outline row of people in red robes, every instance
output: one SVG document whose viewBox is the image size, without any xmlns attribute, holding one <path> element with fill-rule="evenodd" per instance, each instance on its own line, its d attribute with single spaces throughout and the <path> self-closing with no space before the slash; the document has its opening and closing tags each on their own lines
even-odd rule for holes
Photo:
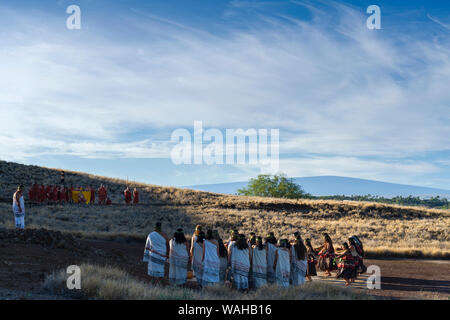
<svg viewBox="0 0 450 320">
<path fill-rule="evenodd" d="M 72 196 L 74 192 L 86 192 L 90 192 L 91 196 L 90 199 L 90 203 L 95 203 L 96 194 L 96 190 L 91 186 L 83 189 L 82 187 L 76 188 L 72 186 L 69 188 L 63 185 L 59 186 L 49 185 L 39 185 L 35 183 L 30 186 L 29 191 L 29 201 L 36 203 L 60 203 L 73 202 L 73 198 Z M 102 185 L 98 190 L 99 196 L 99 203 L 103 204 L 107 204 L 108 201 L 106 188 Z M 81 193 L 82 197 L 84 197 Z"/>
<path fill-rule="evenodd" d="M 29 189 L 28 193 L 29 197 L 29 201 L 37 203 L 50 202 L 68 202 L 71 197 L 69 191 L 70 190 L 63 186 L 40 185 L 36 184 L 32 184 Z"/>
<path fill-rule="evenodd" d="M 80 196 L 83 200 L 78 202 L 86 203 L 85 198 L 82 192 L 90 192 L 90 203 L 95 203 L 96 198 L 96 194 L 98 194 L 98 203 L 102 205 L 108 205 L 112 204 L 111 200 L 108 197 L 108 193 L 106 188 L 102 183 L 98 190 L 96 190 L 91 186 L 84 189 L 82 187 L 76 188 L 72 186 L 69 188 L 63 185 L 59 186 L 51 185 L 39 185 L 35 183 L 29 187 L 29 201 L 36 203 L 60 203 L 73 202 L 72 194 L 78 190 Z M 135 187 L 132 194 L 128 186 L 124 192 L 126 204 L 139 204 L 139 193 Z"/>
</svg>

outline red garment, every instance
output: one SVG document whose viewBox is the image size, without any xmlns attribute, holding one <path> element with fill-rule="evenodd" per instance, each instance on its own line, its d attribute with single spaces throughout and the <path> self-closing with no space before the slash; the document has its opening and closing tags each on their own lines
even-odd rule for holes
<svg viewBox="0 0 450 320">
<path fill-rule="evenodd" d="M 91 203 L 95 203 L 95 190 L 92 188 L 90 188 L 91 196 L 91 200 L 90 198 Z"/>
<path fill-rule="evenodd" d="M 53 187 L 52 194 L 52 200 L 56 202 L 57 200 L 58 202 L 58 189 L 55 185 L 55 187 Z"/>
<path fill-rule="evenodd" d="M 63 190 L 64 194 L 64 198 L 66 202 L 68 202 L 70 198 L 69 197 L 69 189 L 65 187 L 64 188 Z M 71 197 L 71 194 L 70 195 Z"/>
<path fill-rule="evenodd" d="M 29 201 L 34 201 L 35 199 L 35 194 L 33 188 L 34 187 L 30 187 L 29 192 Z"/>
<path fill-rule="evenodd" d="M 125 200 L 126 204 L 130 204 L 132 200 L 132 198 L 131 191 L 129 190 L 125 190 L 124 193 Z"/>
<path fill-rule="evenodd" d="M 40 195 L 40 190 L 39 185 L 35 184 L 34 184 L 32 188 L 34 196 L 34 200 L 37 202 L 39 201 Z"/>
<path fill-rule="evenodd" d="M 45 189 L 45 193 L 46 195 L 45 200 L 51 200 L 52 198 L 51 192 L 52 192 L 51 186 L 46 186 Z"/>
<path fill-rule="evenodd" d="M 139 193 L 137 190 L 133 192 L 133 202 L 134 204 L 138 204 L 139 202 Z"/>
<path fill-rule="evenodd" d="M 104 204 L 107 198 L 107 193 L 106 188 L 102 187 L 101 186 L 98 190 L 99 202 L 100 203 Z"/>
<path fill-rule="evenodd" d="M 45 201 L 46 199 L 46 191 L 44 186 L 42 185 L 41 184 L 39 195 L 40 195 L 39 200 L 41 203 Z"/>
<path fill-rule="evenodd" d="M 112 201 L 109 199 L 107 199 L 106 204 L 107 205 L 112 205 Z"/>
<path fill-rule="evenodd" d="M 58 201 L 62 202 L 65 201 L 65 195 L 64 188 L 60 188 L 59 190 L 58 188 Z"/>
</svg>

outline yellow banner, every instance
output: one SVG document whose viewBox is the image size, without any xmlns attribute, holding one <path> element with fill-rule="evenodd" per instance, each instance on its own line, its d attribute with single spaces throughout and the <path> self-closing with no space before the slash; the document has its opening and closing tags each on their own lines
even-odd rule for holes
<svg viewBox="0 0 450 320">
<path fill-rule="evenodd" d="M 82 193 L 86 201 L 86 204 L 89 204 L 91 199 L 91 192 L 89 191 L 82 191 Z M 72 199 L 74 203 L 79 203 L 79 191 L 72 191 Z"/>
</svg>

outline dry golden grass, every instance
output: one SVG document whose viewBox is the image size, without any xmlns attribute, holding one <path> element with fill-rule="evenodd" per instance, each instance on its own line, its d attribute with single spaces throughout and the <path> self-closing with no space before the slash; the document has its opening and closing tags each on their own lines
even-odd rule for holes
<svg viewBox="0 0 450 320">
<path fill-rule="evenodd" d="M 347 300 L 368 300 L 374 298 L 360 291 L 356 292 L 350 288 L 345 288 L 319 282 L 307 283 L 300 287 L 281 288 L 273 285 L 245 294 L 232 289 L 222 284 L 199 290 L 172 286 L 161 286 L 139 281 L 122 270 L 110 267 L 104 267 L 88 264 L 80 265 L 81 273 L 81 290 L 84 297 L 105 300 L 310 300 L 314 299 Z M 66 287 L 67 274 L 62 270 L 47 277 L 43 288 L 54 293 L 69 293 Z"/>
<path fill-rule="evenodd" d="M 370 257 L 450 258 L 450 211 L 365 202 L 303 199 L 294 200 L 224 195 L 167 187 L 161 187 L 139 183 L 129 183 L 140 188 L 142 204 L 136 207 L 127 207 L 122 205 L 102 207 L 98 206 L 54 205 L 27 208 L 26 223 L 28 227 L 44 228 L 75 233 L 87 237 L 144 241 L 146 236 L 156 221 L 162 221 L 164 231 L 170 234 L 181 225 L 187 233 L 192 233 L 196 224 L 200 224 L 207 228 L 217 229 L 222 236 L 226 238 L 230 229 L 236 228 L 243 233 L 255 232 L 263 236 L 272 230 L 277 237 L 290 237 L 295 230 L 299 230 L 304 238 L 311 238 L 315 246 L 321 244 L 321 233 L 328 232 L 337 245 L 344 242 L 348 237 L 355 234 L 361 237 Z M 53 184 L 59 182 L 59 171 L 33 166 L 27 166 L 0 161 L 0 226 L 13 227 L 10 199 L 17 184 L 35 181 L 40 183 Z M 117 203 L 123 202 L 122 192 L 127 181 L 74 172 L 66 171 L 66 182 L 75 186 L 98 185 L 105 182 L 113 199 Z"/>
</svg>

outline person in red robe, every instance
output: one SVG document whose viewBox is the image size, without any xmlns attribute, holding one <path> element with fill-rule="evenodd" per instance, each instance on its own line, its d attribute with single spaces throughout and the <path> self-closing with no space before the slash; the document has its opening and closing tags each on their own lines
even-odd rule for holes
<svg viewBox="0 0 450 320">
<path fill-rule="evenodd" d="M 95 204 L 95 190 L 91 185 L 90 188 L 91 196 L 90 203 Z"/>
<path fill-rule="evenodd" d="M 99 189 L 98 188 L 99 204 L 106 204 L 107 196 L 107 191 L 104 185 L 102 183 Z"/>
<path fill-rule="evenodd" d="M 127 187 L 124 192 L 125 203 L 128 205 L 131 203 L 132 199 L 132 195 L 130 190 L 129 187 Z"/>
<path fill-rule="evenodd" d="M 34 202 L 35 200 L 35 196 L 34 192 L 33 185 L 31 185 L 29 191 L 29 200 L 30 202 Z"/>
<path fill-rule="evenodd" d="M 138 204 L 139 202 L 139 193 L 137 189 L 138 188 L 134 188 L 133 195 L 133 204 Z"/>
</svg>

